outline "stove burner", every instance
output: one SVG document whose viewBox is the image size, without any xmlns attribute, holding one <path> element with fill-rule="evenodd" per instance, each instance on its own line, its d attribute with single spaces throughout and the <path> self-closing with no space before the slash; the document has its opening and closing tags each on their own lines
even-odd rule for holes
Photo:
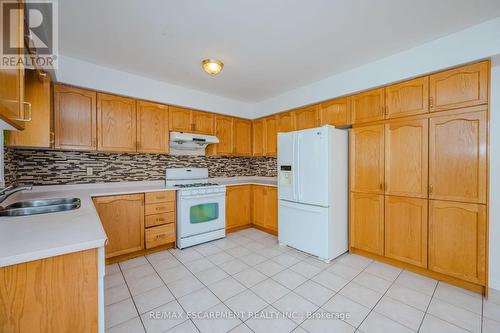
<svg viewBox="0 0 500 333">
<path fill-rule="evenodd" d="M 213 183 L 193 183 L 191 184 L 178 184 L 174 185 L 175 187 L 184 188 L 198 187 L 215 186 L 219 184 Z"/>
</svg>

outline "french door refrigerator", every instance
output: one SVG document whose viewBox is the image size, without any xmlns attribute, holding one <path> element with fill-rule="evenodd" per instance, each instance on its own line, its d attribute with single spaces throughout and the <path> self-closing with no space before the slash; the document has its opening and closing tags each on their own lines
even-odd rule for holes
<svg viewBox="0 0 500 333">
<path fill-rule="evenodd" d="M 348 135 L 347 130 L 341 130 L 327 125 L 321 127 L 285 133 L 278 133 L 278 239 L 280 243 L 314 255 L 325 261 L 330 261 L 348 250 Z"/>
</svg>

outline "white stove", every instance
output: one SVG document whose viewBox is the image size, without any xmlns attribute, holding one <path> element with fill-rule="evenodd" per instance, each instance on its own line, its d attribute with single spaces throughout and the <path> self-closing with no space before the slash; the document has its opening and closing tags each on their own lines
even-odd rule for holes
<svg viewBox="0 0 500 333">
<path fill-rule="evenodd" d="M 178 188 L 177 193 L 177 246 L 182 249 L 183 248 L 225 237 L 225 186 L 208 182 L 208 168 L 171 168 L 166 170 L 166 186 L 173 186 Z"/>
</svg>

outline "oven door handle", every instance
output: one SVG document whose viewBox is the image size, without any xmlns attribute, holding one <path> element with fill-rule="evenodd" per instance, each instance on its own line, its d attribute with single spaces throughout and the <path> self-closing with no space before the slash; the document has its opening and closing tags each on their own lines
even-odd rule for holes
<svg viewBox="0 0 500 333">
<path fill-rule="evenodd" d="M 196 195 L 187 195 L 185 196 L 181 195 L 181 198 L 184 199 L 184 198 L 191 199 L 200 199 L 218 197 L 225 197 L 225 192 L 221 192 L 212 194 Z"/>
</svg>

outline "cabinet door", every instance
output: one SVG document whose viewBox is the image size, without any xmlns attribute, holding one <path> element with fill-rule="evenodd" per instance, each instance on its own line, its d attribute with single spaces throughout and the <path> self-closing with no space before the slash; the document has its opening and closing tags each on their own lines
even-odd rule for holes
<svg viewBox="0 0 500 333">
<path fill-rule="evenodd" d="M 391 196 L 385 196 L 385 256 L 394 259 L 402 261 L 414 265 L 427 268 L 427 199 L 412 198 Z"/>
<path fill-rule="evenodd" d="M 276 156 L 277 152 L 277 118 L 274 116 L 265 118 L 265 141 L 264 152 L 265 156 Z"/>
<path fill-rule="evenodd" d="M 252 185 L 252 218 L 253 224 L 261 227 L 265 227 L 265 220 L 267 211 L 265 211 L 265 206 L 264 202 L 265 198 L 265 186 Z"/>
<path fill-rule="evenodd" d="M 318 105 L 314 105 L 306 107 L 293 111 L 293 115 L 295 118 L 295 130 L 299 130 L 304 129 L 317 127 L 319 124 Z"/>
<path fill-rule="evenodd" d="M 350 118 L 351 110 L 351 97 L 346 97 L 344 98 L 340 98 L 321 103 L 320 106 L 320 126 L 326 125 L 339 126 L 348 126 L 351 122 Z"/>
<path fill-rule="evenodd" d="M 219 143 L 211 145 L 213 154 L 216 155 L 229 156 L 233 154 L 233 143 L 234 139 L 233 134 L 233 118 L 228 116 L 216 115 L 215 118 L 215 135 L 219 138 Z"/>
<path fill-rule="evenodd" d="M 438 73 L 430 76 L 430 110 L 432 112 L 483 104 L 488 103 L 488 83 L 489 61 L 482 62 L 461 67 Z"/>
<path fill-rule="evenodd" d="M 292 112 L 286 112 L 278 115 L 278 132 L 287 132 L 294 131 L 295 129 L 295 119 Z"/>
<path fill-rule="evenodd" d="M 54 120 L 55 148 L 63 149 L 84 150 L 96 150 L 97 146 L 96 139 L 96 121 L 97 115 L 96 92 L 88 90 L 56 84 L 54 87 Z"/>
<path fill-rule="evenodd" d="M 252 156 L 252 123 L 250 120 L 238 119 L 234 119 L 234 152 L 236 156 Z"/>
<path fill-rule="evenodd" d="M 243 185 L 241 186 L 231 186 L 227 187 L 226 192 L 226 228 L 230 229 L 247 225 L 251 224 L 251 185 Z"/>
<path fill-rule="evenodd" d="M 105 249 L 106 255 L 106 259 L 112 257 L 141 250 L 144 249 L 144 194 L 127 195 L 98 197 L 93 198 L 94 203 L 100 219 L 108 238 L 108 242 Z"/>
<path fill-rule="evenodd" d="M 465 202 L 486 203 L 486 112 L 475 112 L 477 113 L 460 114 L 442 117 L 435 117 L 430 119 L 429 166 L 429 198 Z"/>
<path fill-rule="evenodd" d="M 377 89 L 365 92 L 352 96 L 352 118 L 353 124 L 363 123 L 373 121 L 381 120 L 385 118 L 385 107 L 384 88 Z"/>
<path fill-rule="evenodd" d="M 191 132 L 192 130 L 191 110 L 185 108 L 170 106 L 169 109 L 169 127 L 171 131 L 186 132 Z"/>
<path fill-rule="evenodd" d="M 264 154 L 264 120 L 254 120 L 252 126 L 252 133 L 253 131 L 252 140 L 252 146 L 253 156 L 263 156 Z"/>
<path fill-rule="evenodd" d="M 274 187 L 264 187 L 264 214 L 265 220 L 264 227 L 268 229 L 273 231 L 278 232 L 278 219 L 277 214 L 278 208 L 277 189 Z"/>
<path fill-rule="evenodd" d="M 429 269 L 441 273 L 452 276 L 472 282 L 484 285 L 485 281 L 486 249 L 486 209 L 484 205 L 439 201 L 431 200 L 429 204 Z"/>
<path fill-rule="evenodd" d="M 382 194 L 384 193 L 384 125 L 378 125 L 374 126 L 362 127 L 350 130 L 350 179 L 351 191 Z"/>
<path fill-rule="evenodd" d="M 389 123 L 385 125 L 385 193 L 392 195 L 409 196 L 414 197 L 427 198 L 428 172 L 428 119 L 420 119 Z"/>
<path fill-rule="evenodd" d="M 386 87 L 385 93 L 386 103 L 386 118 L 394 118 L 424 113 L 429 113 L 429 77 L 426 76 Z"/>
<path fill-rule="evenodd" d="M 135 152 L 137 148 L 136 111 L 136 101 L 133 99 L 99 93 L 97 96 L 97 113 L 98 151 Z"/>
<path fill-rule="evenodd" d="M 169 149 L 168 140 L 169 140 L 168 123 L 168 106 L 164 105 L 142 101 L 137 101 L 137 151 L 147 153 L 167 153 Z"/>
<path fill-rule="evenodd" d="M 25 123 L 24 131 L 6 131 L 6 145 L 22 147 L 29 147 L 52 148 L 52 140 L 51 97 L 51 85 L 49 76 L 42 77 L 33 70 L 26 70 L 25 85 L 25 101 L 31 104 L 32 109 L 36 111 L 32 113 L 32 120 Z"/>
<path fill-rule="evenodd" d="M 384 195 L 357 193 L 352 192 L 350 206 L 350 243 L 352 247 L 383 256 L 384 250 Z"/>
<path fill-rule="evenodd" d="M 215 115 L 212 113 L 196 111 L 192 111 L 192 126 L 193 132 L 203 134 L 212 135 L 215 133 L 214 128 L 214 123 Z"/>
</svg>

